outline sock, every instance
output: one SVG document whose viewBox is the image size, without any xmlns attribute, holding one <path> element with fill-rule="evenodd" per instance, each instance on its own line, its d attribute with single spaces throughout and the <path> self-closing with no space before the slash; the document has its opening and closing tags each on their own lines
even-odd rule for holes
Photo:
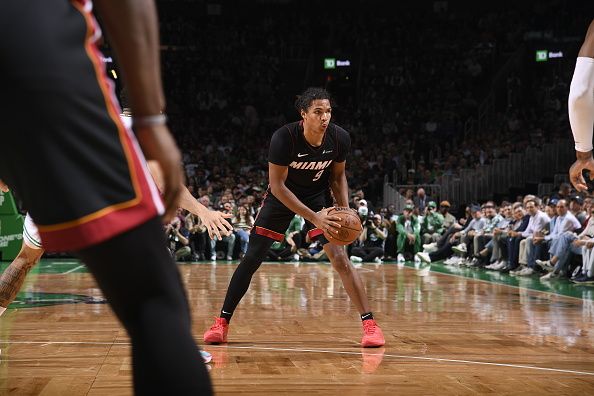
<svg viewBox="0 0 594 396">
<path fill-rule="evenodd" d="M 4 307 L 0 307 L 0 315 L 1 317 L 4 312 L 5 312 L 6 308 Z"/>
<path fill-rule="evenodd" d="M 233 313 L 230 313 L 223 310 L 221 310 L 220 317 L 226 319 L 226 320 L 229 325 Z"/>
<path fill-rule="evenodd" d="M 373 314 L 372 312 L 368 312 L 361 315 L 361 319 L 362 321 L 372 319 L 374 319 Z"/>
</svg>

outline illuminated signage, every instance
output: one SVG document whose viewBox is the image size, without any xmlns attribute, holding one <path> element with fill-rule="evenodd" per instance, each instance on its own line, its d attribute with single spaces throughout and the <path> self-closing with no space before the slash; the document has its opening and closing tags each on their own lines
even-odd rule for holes
<svg viewBox="0 0 594 396">
<path fill-rule="evenodd" d="M 561 51 L 536 50 L 536 56 L 535 58 L 536 62 L 545 62 L 549 60 L 550 59 L 554 59 L 563 58 L 564 56 L 563 52 Z"/>
</svg>

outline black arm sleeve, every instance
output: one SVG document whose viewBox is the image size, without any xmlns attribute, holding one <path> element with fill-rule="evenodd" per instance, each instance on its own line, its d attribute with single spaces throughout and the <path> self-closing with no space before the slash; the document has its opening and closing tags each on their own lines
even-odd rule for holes
<svg viewBox="0 0 594 396">
<path fill-rule="evenodd" d="M 289 131 L 285 126 L 274 133 L 271 139 L 269 150 L 268 161 L 271 163 L 282 166 L 288 166 L 291 159 L 291 155 L 293 147 L 293 142 Z"/>
<path fill-rule="evenodd" d="M 350 135 L 343 129 L 337 126 L 337 131 L 336 135 L 338 142 L 338 155 L 334 162 L 344 162 L 350 152 L 351 146 L 351 142 Z"/>
</svg>

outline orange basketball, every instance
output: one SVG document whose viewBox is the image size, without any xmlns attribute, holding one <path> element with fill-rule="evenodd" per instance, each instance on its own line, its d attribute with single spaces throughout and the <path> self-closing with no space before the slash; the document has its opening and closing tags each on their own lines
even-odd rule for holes
<svg viewBox="0 0 594 396">
<path fill-rule="evenodd" d="M 331 234 L 324 230 L 324 235 L 329 242 L 338 245 L 348 245 L 355 241 L 359 236 L 363 229 L 359 216 L 354 210 L 347 207 L 333 207 L 328 210 L 328 214 L 338 216 L 341 220 L 336 222 L 342 225 L 337 234 L 335 233 Z"/>
</svg>

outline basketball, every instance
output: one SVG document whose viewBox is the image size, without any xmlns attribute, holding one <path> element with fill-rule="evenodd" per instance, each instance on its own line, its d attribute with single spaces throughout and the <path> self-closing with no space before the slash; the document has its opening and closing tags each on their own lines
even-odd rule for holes
<svg viewBox="0 0 594 396">
<path fill-rule="evenodd" d="M 338 216 L 341 220 L 336 222 L 342 225 L 337 234 L 330 234 L 326 231 L 324 231 L 324 235 L 329 242 L 338 245 L 348 245 L 355 241 L 359 236 L 363 229 L 359 216 L 355 211 L 347 207 L 333 207 L 328 210 L 328 214 Z"/>
</svg>

